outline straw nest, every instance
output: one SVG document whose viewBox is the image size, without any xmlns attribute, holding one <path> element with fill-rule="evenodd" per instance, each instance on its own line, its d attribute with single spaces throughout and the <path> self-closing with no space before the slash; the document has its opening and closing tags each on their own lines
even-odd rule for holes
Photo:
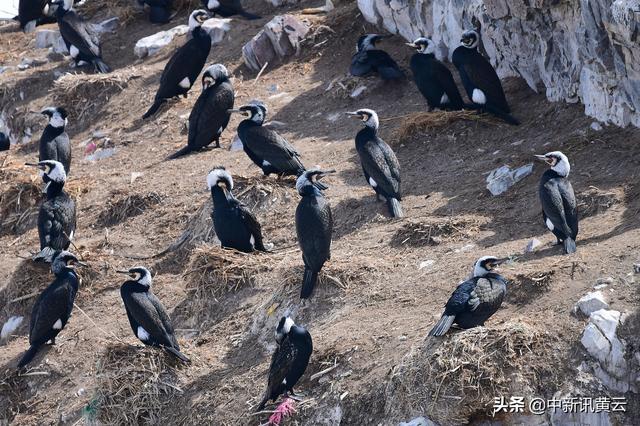
<svg viewBox="0 0 640 426">
<path fill-rule="evenodd" d="M 128 345 L 113 345 L 105 349 L 99 356 L 96 367 L 96 389 L 93 400 L 85 407 L 84 414 L 90 420 L 96 420 L 101 423 L 118 425 L 131 424 L 162 424 L 166 413 L 175 409 L 173 397 L 182 393 L 177 384 L 176 364 L 170 356 L 159 349 L 147 347 L 139 348 Z"/>
<path fill-rule="evenodd" d="M 4 324 L 7 319 L 12 316 L 26 316 L 30 314 L 32 306 L 36 298 L 46 286 L 48 286 L 52 280 L 52 276 L 50 273 L 50 265 L 41 263 L 35 263 L 29 259 L 21 262 L 15 269 L 12 275 L 0 289 L 0 324 Z M 29 321 L 23 321 L 20 329 L 25 329 Z"/>
<path fill-rule="evenodd" d="M 115 16 L 119 18 L 119 23 L 121 26 L 129 23 L 134 20 L 137 16 L 145 16 L 147 12 L 144 12 L 133 4 L 133 2 L 126 0 L 111 0 L 108 2 L 87 2 L 81 6 L 80 10 L 84 16 L 93 17 L 100 15 L 110 17 Z M 185 11 L 191 11 L 201 6 L 200 0 L 173 0 L 173 10 L 178 12 Z"/>
<path fill-rule="evenodd" d="M 414 247 L 420 247 L 437 245 L 445 241 L 458 241 L 469 237 L 478 231 L 480 223 L 477 219 L 457 218 L 450 218 L 446 219 L 429 219 L 425 221 L 410 221 L 403 225 L 394 235 L 391 241 L 391 245 L 396 247 L 406 245 Z"/>
<path fill-rule="evenodd" d="M 397 140 L 402 141 L 429 130 L 440 128 L 448 125 L 454 122 L 463 120 L 468 121 L 473 121 L 494 122 L 490 116 L 486 115 L 481 115 L 474 111 L 462 110 L 464 111 L 446 111 L 436 110 L 438 111 L 414 113 L 404 117 L 397 131 Z"/>
<path fill-rule="evenodd" d="M 129 218 L 137 216 L 141 214 L 150 207 L 158 204 L 166 197 L 155 192 L 150 192 L 145 194 L 133 194 L 117 196 L 107 201 L 106 209 L 101 212 L 98 218 L 99 223 L 105 226 L 112 226 L 123 222 Z"/>
<path fill-rule="evenodd" d="M 331 81 L 325 89 L 325 92 L 331 97 L 337 99 L 350 99 L 355 90 L 362 86 L 366 87 L 364 91 L 378 84 L 377 77 L 356 77 L 349 75 L 343 75 L 345 76 L 338 77 Z"/>
<path fill-rule="evenodd" d="M 547 326 L 520 321 L 509 321 L 491 328 L 480 327 L 460 332 L 452 332 L 444 338 L 429 338 L 419 347 L 413 349 L 394 370 L 386 391 L 386 410 L 388 414 L 405 416 L 409 413 L 420 413 L 440 424 L 467 424 L 471 416 L 475 418 L 491 416 L 494 397 L 503 395 L 534 396 L 546 396 L 550 389 L 548 384 L 555 383 L 561 370 L 561 350 L 558 337 L 549 330 Z"/>
<path fill-rule="evenodd" d="M 549 271 L 539 271 L 523 274 L 516 275 L 510 282 L 506 297 L 507 302 L 520 306 L 525 305 L 536 299 L 546 292 L 550 291 L 553 276 L 555 272 L 553 270 Z"/>
<path fill-rule="evenodd" d="M 0 172 L 0 207 L 0 235 L 12 233 L 18 235 L 22 234 L 36 225 L 39 205 L 42 198 L 41 189 L 38 185 L 39 181 L 24 173 L 18 168 L 8 167 Z"/>
<path fill-rule="evenodd" d="M 591 185 L 588 189 L 577 194 L 577 206 L 580 217 L 584 218 L 599 214 L 618 204 L 624 199 L 625 191 L 623 188 L 615 188 L 608 191 L 604 191 Z"/>
</svg>

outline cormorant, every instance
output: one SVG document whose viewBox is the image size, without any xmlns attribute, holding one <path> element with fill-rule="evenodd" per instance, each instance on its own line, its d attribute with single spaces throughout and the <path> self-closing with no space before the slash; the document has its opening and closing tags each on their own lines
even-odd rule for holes
<svg viewBox="0 0 640 426">
<path fill-rule="evenodd" d="M 56 22 L 54 15 L 58 6 L 49 2 L 49 0 L 20 0 L 18 7 L 18 16 L 16 17 L 20 24 L 20 28 L 26 33 L 34 31 L 36 26 Z"/>
<path fill-rule="evenodd" d="M 47 125 L 44 130 L 40 139 L 39 146 L 39 161 L 52 160 L 62 163 L 66 174 L 69 175 L 71 160 L 71 146 L 69 138 L 65 131 L 65 127 L 67 123 L 67 113 L 65 109 L 60 107 L 50 107 L 44 109 L 41 113 L 47 116 L 49 120 Z"/>
<path fill-rule="evenodd" d="M 255 250 L 267 251 L 263 242 L 261 226 L 254 214 L 241 202 L 232 195 L 233 181 L 231 175 L 221 166 L 213 169 L 207 176 L 207 183 L 211 193 L 213 204 L 212 218 L 216 234 L 221 243 L 222 247 L 228 247 L 244 252 L 251 252 Z"/>
<path fill-rule="evenodd" d="M 297 179 L 296 186 L 298 192 L 302 198 L 297 207 L 295 216 L 298 241 L 300 246 L 305 267 L 300 297 L 304 299 L 310 297 L 316 284 L 318 274 L 326 261 L 330 259 L 330 250 L 333 226 L 332 214 L 330 205 L 319 188 L 315 185 L 317 181 L 333 171 L 326 171 L 314 169 L 305 172 Z"/>
<path fill-rule="evenodd" d="M 394 151 L 377 134 L 379 126 L 378 114 L 370 109 L 361 109 L 354 112 L 347 112 L 348 115 L 362 120 L 365 126 L 356 134 L 356 147 L 367 183 L 373 188 L 377 195 L 386 199 L 392 217 L 404 217 L 400 202 L 401 198 L 401 187 L 400 166 Z"/>
<path fill-rule="evenodd" d="M 211 36 L 200 27 L 210 16 L 205 10 L 196 10 L 191 13 L 188 23 L 191 39 L 178 49 L 167 63 L 162 73 L 159 86 L 152 107 L 141 117 L 145 119 L 151 117 L 167 99 L 182 95 L 186 98 L 188 91 L 197 79 L 205 64 L 211 48 Z"/>
<path fill-rule="evenodd" d="M 51 262 L 55 252 L 68 249 L 76 228 L 76 208 L 74 200 L 69 197 L 63 189 L 66 180 L 66 176 L 63 165 L 59 161 L 47 160 L 35 164 L 27 163 L 27 165 L 39 167 L 43 172 L 43 179 L 45 186 L 46 199 L 41 204 L 38 217 L 38 227 L 40 243 L 40 252 L 34 256 L 33 260 Z"/>
<path fill-rule="evenodd" d="M 169 22 L 172 17 L 171 8 L 172 10 L 172 0 L 143 0 L 143 4 L 149 5 L 149 19 L 151 23 L 163 24 Z"/>
<path fill-rule="evenodd" d="M 188 136 L 188 145 L 170 156 L 169 159 L 174 159 L 193 151 L 200 150 L 215 141 L 216 147 L 220 147 L 220 136 L 227 126 L 229 122 L 231 114 L 229 110 L 233 108 L 235 95 L 233 86 L 230 81 L 227 69 L 221 64 L 215 64 L 208 67 L 205 71 L 202 78 L 202 92 L 194 105 L 189 117 Z"/>
<path fill-rule="evenodd" d="M 79 283 L 79 279 L 75 269 L 76 265 L 85 266 L 71 253 L 63 250 L 55 256 L 51 268 L 56 279 L 41 293 L 34 303 L 31 314 L 29 339 L 30 347 L 19 362 L 18 366 L 20 370 L 33 359 L 40 347 L 49 341 L 54 345 L 56 336 L 61 332 L 70 318 Z"/>
<path fill-rule="evenodd" d="M 9 138 L 5 133 L 1 132 L 0 133 L 0 151 L 6 151 L 10 149 L 10 140 Z"/>
<path fill-rule="evenodd" d="M 499 309 L 506 293 L 507 279 L 494 272 L 497 266 L 507 260 L 485 255 L 475 262 L 472 277 L 459 284 L 446 304 L 444 313 L 438 322 L 429 333 L 429 336 L 443 336 L 449 329 L 456 322 L 461 328 L 466 329 L 481 326 Z"/>
<path fill-rule="evenodd" d="M 376 48 L 375 44 L 380 40 L 387 37 L 376 34 L 367 34 L 359 38 L 356 47 L 356 53 L 353 55 L 350 68 L 350 73 L 354 76 L 363 76 L 372 72 L 377 72 L 383 80 L 391 80 L 403 78 L 404 74 L 395 61 L 384 51 Z"/>
<path fill-rule="evenodd" d="M 455 82 L 451 71 L 440 61 L 435 56 L 435 44 L 429 38 L 421 37 L 416 39 L 413 43 L 407 43 L 407 45 L 417 49 L 417 53 L 412 56 L 410 63 L 416 85 L 421 93 L 427 101 L 430 110 L 437 108 L 448 110 L 460 110 L 464 107 L 464 103 Z"/>
<path fill-rule="evenodd" d="M 307 368 L 313 348 L 312 339 L 309 333 L 304 327 L 296 325 L 290 317 L 282 317 L 277 327 L 275 335 L 278 346 L 273 354 L 269 370 L 268 384 L 263 398 L 256 411 L 261 411 L 269 400 L 276 401 L 279 396 L 286 393 L 294 396 L 294 387 Z"/>
<path fill-rule="evenodd" d="M 73 10 L 72 11 L 73 0 L 58 0 L 51 3 L 57 5 L 56 15 L 60 33 L 77 67 L 86 63 L 93 64 L 96 70 L 102 73 L 107 73 L 111 71 L 110 67 L 103 61 L 99 37 L 99 35 L 92 24 L 88 23 Z"/>
<path fill-rule="evenodd" d="M 542 155 L 535 156 L 552 167 L 542 175 L 539 186 L 539 195 L 543 212 L 543 219 L 547 227 L 556 237 L 559 244 L 564 244 L 564 251 L 568 254 L 576 252 L 576 239 L 578 232 L 578 226 L 577 203 L 571 183 L 568 179 L 570 168 L 569 160 L 566 155 L 559 151 L 555 151 Z"/>
<path fill-rule="evenodd" d="M 129 321 L 135 336 L 146 345 L 160 347 L 187 364 L 190 360 L 180 352 L 179 345 L 175 337 L 171 321 L 164 307 L 151 290 L 152 278 L 151 274 L 145 267 L 135 267 L 124 271 L 119 270 L 115 272 L 129 275 L 132 279 L 122 284 L 120 291 Z"/>
<path fill-rule="evenodd" d="M 241 4 L 241 0 L 201 0 L 204 7 L 215 16 L 216 14 L 224 17 L 228 17 L 236 15 L 239 15 L 249 20 L 259 19 L 262 17 L 245 11 Z"/>
</svg>

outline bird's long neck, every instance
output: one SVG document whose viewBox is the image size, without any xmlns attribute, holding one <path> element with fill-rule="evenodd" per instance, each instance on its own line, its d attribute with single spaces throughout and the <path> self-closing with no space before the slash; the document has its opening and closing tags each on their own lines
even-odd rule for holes
<svg viewBox="0 0 640 426">
<path fill-rule="evenodd" d="M 49 123 L 45 128 L 43 135 L 49 136 L 51 140 L 52 139 L 64 133 L 65 129 L 64 127 L 57 127 L 53 126 Z"/>
<path fill-rule="evenodd" d="M 196 39 L 210 38 L 209 34 L 199 26 L 196 26 L 191 32 L 193 38 Z"/>
<path fill-rule="evenodd" d="M 356 136 L 356 144 L 363 144 L 371 140 L 376 140 L 377 131 L 378 130 L 372 127 L 366 126 L 358 132 Z"/>
<path fill-rule="evenodd" d="M 312 182 L 308 181 L 308 182 L 299 188 L 299 194 L 303 197 L 322 197 L 324 196 L 322 192 L 316 187 L 314 186 Z"/>
<path fill-rule="evenodd" d="M 211 193 L 214 206 L 217 205 L 227 205 L 233 196 L 229 191 L 225 191 L 220 187 L 216 185 L 211 188 Z"/>
<path fill-rule="evenodd" d="M 55 181 L 50 181 L 49 185 L 48 185 L 46 194 L 48 199 L 51 199 L 63 193 L 64 183 Z"/>
</svg>

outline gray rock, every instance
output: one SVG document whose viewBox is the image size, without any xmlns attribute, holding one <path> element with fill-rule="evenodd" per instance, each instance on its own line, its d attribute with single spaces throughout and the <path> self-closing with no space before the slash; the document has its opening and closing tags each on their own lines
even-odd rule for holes
<svg viewBox="0 0 640 426">
<path fill-rule="evenodd" d="M 290 5 L 299 3 L 302 0 L 266 0 L 266 1 L 274 6 L 278 7 L 286 5 Z"/>
<path fill-rule="evenodd" d="M 406 422 L 402 422 L 397 425 L 400 426 L 437 426 L 436 423 L 435 423 L 428 419 L 424 417 L 418 417 Z"/>
<path fill-rule="evenodd" d="M 247 66 L 255 71 L 259 71 L 267 63 L 281 62 L 282 60 L 299 52 L 301 40 L 305 37 L 309 30 L 308 24 L 299 20 L 291 15 L 281 15 L 275 17 L 265 25 L 263 29 L 246 44 L 242 47 L 242 53 L 244 61 Z"/>
<path fill-rule="evenodd" d="M 507 191 L 513 185 L 532 173 L 533 169 L 533 164 L 531 163 L 512 170 L 509 166 L 504 165 L 492 171 L 486 179 L 487 184 L 486 188 L 495 196 L 499 195 Z"/>
<path fill-rule="evenodd" d="M 535 251 L 536 248 L 542 245 L 542 242 L 539 240 L 535 238 L 533 238 L 527 245 L 525 248 L 525 253 L 530 253 L 534 251 Z"/>
<path fill-rule="evenodd" d="M 601 131 L 603 129 L 601 124 L 597 122 L 593 122 L 590 127 L 593 130 L 597 132 Z"/>
<path fill-rule="evenodd" d="M 588 316 L 597 311 L 601 309 L 608 309 L 609 307 L 603 294 L 601 291 L 594 291 L 596 292 L 591 292 L 581 298 L 575 305 L 574 310 L 577 313 L 581 313 L 586 316 Z"/>
<path fill-rule="evenodd" d="M 59 30 L 45 29 L 38 29 L 35 33 L 35 48 L 39 49 L 48 48 L 54 46 L 58 41 L 61 37 Z"/>
<path fill-rule="evenodd" d="M 202 24 L 202 28 L 211 36 L 212 45 L 222 42 L 227 32 L 231 29 L 231 24 L 230 26 L 231 19 L 226 19 L 212 18 L 207 20 Z"/>
<path fill-rule="evenodd" d="M 94 25 L 95 30 L 99 33 L 115 32 L 116 31 L 119 24 L 119 18 L 117 17 L 113 17 Z"/>
<path fill-rule="evenodd" d="M 359 9 L 366 20 L 409 40 L 426 34 L 431 35 L 436 46 L 436 56 L 441 59 L 448 58 L 458 45 L 463 29 L 472 28 L 474 22 L 480 23 L 484 50 L 496 68 L 500 77 L 522 76 L 533 90 L 543 89 L 550 101 L 583 102 L 586 114 L 602 122 L 625 126 L 629 124 L 640 126 L 640 55 L 637 42 L 639 0 L 545 1 L 482 0 L 357 0 Z"/>
<path fill-rule="evenodd" d="M 636 274 L 640 274 L 640 263 L 636 263 L 633 265 L 634 273 Z"/>
<path fill-rule="evenodd" d="M 168 30 L 159 32 L 143 38 L 139 40 L 134 47 L 134 54 L 139 58 L 143 58 L 147 56 L 152 56 L 159 52 L 164 47 L 171 43 L 176 36 L 187 34 L 188 30 L 188 25 L 180 25 Z"/>
</svg>

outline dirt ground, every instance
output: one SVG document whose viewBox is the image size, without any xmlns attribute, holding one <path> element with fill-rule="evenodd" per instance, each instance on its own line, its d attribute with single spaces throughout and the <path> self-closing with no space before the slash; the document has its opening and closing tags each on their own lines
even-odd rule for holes
<svg viewBox="0 0 640 426">
<path fill-rule="evenodd" d="M 309 367 L 298 389 L 306 398 L 286 424 L 393 425 L 418 413 L 399 413 L 385 405 L 385 392 L 394 368 L 412 348 L 421 345 L 454 287 L 470 273 L 473 262 L 482 255 L 515 256 L 502 272 L 511 282 L 506 303 L 486 326 L 494 329 L 518 320 L 556 336 L 548 348 L 562 360 L 554 378 L 535 390 L 538 396 L 550 397 L 575 375 L 575 367 L 588 357 L 578 342 L 586 321 L 571 314 L 574 303 L 603 278 L 613 278 L 606 292 L 612 309 L 635 313 L 640 299 L 633 271 L 640 242 L 638 169 L 640 129 L 607 126 L 595 132 L 579 104 L 550 103 L 519 80 L 506 80 L 504 89 L 521 126 L 510 126 L 485 117 L 456 120 L 399 139 L 405 117 L 427 107 L 411 80 L 386 85 L 374 77 L 362 80 L 367 90 L 355 100 L 348 95 L 358 84 L 345 77 L 358 35 L 374 29 L 360 17 L 354 2 L 342 0 L 329 15 L 305 16 L 314 27 L 299 56 L 268 68 L 260 78 L 242 64 L 241 48 L 273 15 L 287 11 L 296 15 L 318 1 L 277 9 L 260 2 L 254 10 L 266 17 L 256 21 L 234 19 L 224 43 L 212 47 L 208 63 L 224 63 L 233 75 L 237 105 L 258 98 L 268 103 L 270 119 L 286 123 L 280 131 L 299 151 L 305 164 L 337 169 L 326 181 L 335 222 L 331 257 L 313 299 L 301 306 L 298 295 L 303 263 L 296 242 L 293 214 L 299 198 L 292 180 L 265 179 L 242 151 L 228 151 L 240 118 L 234 117 L 222 139 L 223 147 L 164 163 L 163 159 L 186 143 L 186 120 L 201 86 L 198 81 L 187 98 L 173 101 L 152 120 L 144 123 L 139 118 L 151 103 L 164 65 L 183 37 L 151 58 L 136 60 L 132 48 L 139 38 L 187 21 L 186 10 L 165 26 L 153 26 L 139 12 L 103 41 L 104 59 L 114 70 L 111 80 L 73 87 L 88 76 L 62 77 L 74 83 L 62 92 L 58 76 L 72 71 L 67 58 L 0 73 L 0 108 L 12 115 L 12 129 L 31 127 L 32 140 L 0 155 L 0 266 L 0 323 L 13 315 L 27 315 L 20 329 L 0 347 L 0 419 L 16 425 L 108 423 L 259 425 L 269 416 L 250 414 L 263 394 L 277 319 L 288 312 L 313 335 L 314 350 Z M 37 176 L 22 164 L 37 157 L 37 141 L 46 121 L 32 113 L 54 103 L 71 110 L 67 129 L 73 145 L 73 164 L 67 187 L 79 204 L 75 249 L 88 264 L 72 317 L 54 347 L 43 348 L 26 375 L 16 376 L 15 365 L 28 344 L 28 316 L 34 296 L 52 280 L 47 270 L 26 260 L 38 245 L 33 215 L 37 208 Z M 492 197 L 485 187 L 487 173 L 504 164 L 515 167 L 535 161 L 533 155 L 561 149 L 571 160 L 571 180 L 580 201 L 581 220 L 577 254 L 565 256 L 543 224 L 536 185 L 546 166 L 535 163 L 534 172 L 500 197 Z M 131 332 L 119 294 L 122 278 L 114 270 L 143 264 L 155 273 L 153 289 L 172 314 L 183 351 L 194 361 L 188 366 L 176 365 L 152 348 L 143 349 Z M 245 256 L 216 250 L 208 219 L 211 203 L 206 184 L 207 171 L 222 163 L 237 179 L 236 194 L 258 213 L 266 240 L 275 244 L 274 253 Z M 341 113 L 363 107 L 375 109 L 381 118 L 381 136 L 394 148 L 402 167 L 404 219 L 392 220 L 363 179 L 353 142 L 360 125 Z M 45 59 L 48 51 L 34 49 L 34 35 L 16 32 L 16 24 L 0 26 L 0 64 L 15 66 L 24 58 Z M 83 144 L 97 131 L 109 138 L 116 154 L 97 161 L 85 160 Z M 396 36 L 381 44 L 409 73 L 408 64 L 412 51 Z M 621 424 L 640 424 L 637 396 L 628 395 L 630 414 L 616 419 Z M 146 260 L 135 259 L 160 253 L 186 233 L 190 238 L 179 248 Z M 486 407 L 477 407 L 468 422 L 486 421 Z M 533 237 L 544 244 L 532 254 L 522 254 Z M 109 17 L 115 10 L 100 9 L 93 20 Z M 334 365 L 334 369 L 312 381 L 309 377 Z M 546 363 L 542 356 L 528 363 Z"/>
</svg>

